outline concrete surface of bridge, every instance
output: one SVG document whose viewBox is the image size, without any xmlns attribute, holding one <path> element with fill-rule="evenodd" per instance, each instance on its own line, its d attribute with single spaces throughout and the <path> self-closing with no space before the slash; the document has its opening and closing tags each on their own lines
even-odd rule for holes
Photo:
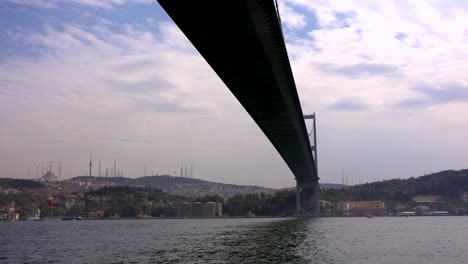
<svg viewBox="0 0 468 264">
<path fill-rule="evenodd" d="M 312 215 L 319 215 L 318 195 L 319 191 L 317 170 L 305 124 L 303 115 L 281 28 L 280 18 L 273 0 L 208 0 L 196 1 L 174 0 L 157 0 L 160 4 L 222 80 L 258 125 L 277 150 L 293 173 L 302 194 L 298 200 L 298 205 L 303 204 L 302 212 Z"/>
</svg>

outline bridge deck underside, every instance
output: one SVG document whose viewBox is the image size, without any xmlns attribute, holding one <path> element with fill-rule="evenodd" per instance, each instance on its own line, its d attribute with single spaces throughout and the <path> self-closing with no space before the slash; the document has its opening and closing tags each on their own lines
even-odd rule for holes
<svg viewBox="0 0 468 264">
<path fill-rule="evenodd" d="M 317 177 L 314 162 L 299 100 L 284 41 L 274 5 L 272 0 L 221 0 L 211 1 L 157 0 L 235 96 L 262 130 L 280 154 L 294 174 L 297 180 L 304 182 L 316 181 Z"/>
</svg>

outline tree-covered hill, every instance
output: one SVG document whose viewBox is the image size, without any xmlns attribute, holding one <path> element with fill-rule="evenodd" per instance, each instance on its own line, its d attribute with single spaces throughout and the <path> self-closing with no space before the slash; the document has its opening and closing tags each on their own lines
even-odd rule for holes
<svg viewBox="0 0 468 264">
<path fill-rule="evenodd" d="M 178 203 L 192 201 L 188 198 L 183 196 L 169 194 L 160 190 L 147 187 L 142 187 L 120 186 L 106 186 L 97 190 L 90 190 L 87 194 L 99 196 L 122 196 L 128 194 L 130 194 L 136 198 L 146 198 L 150 200 L 163 200 L 168 202 Z"/>
<path fill-rule="evenodd" d="M 0 188 L 5 188 L 3 189 L 12 188 L 45 188 L 44 184 L 41 183 L 36 181 L 24 179 L 3 178 L 2 178 L 0 178 Z"/>
<path fill-rule="evenodd" d="M 398 202 L 406 202 L 411 200 L 415 195 L 439 195 L 445 197 L 450 200 L 459 200 L 464 192 L 468 192 L 468 169 L 462 170 L 448 170 L 435 173 L 428 175 L 406 179 L 397 179 L 375 182 L 358 185 L 342 189 L 331 189 L 322 191 L 322 199 L 334 202 L 342 200 L 378 200 Z"/>
<path fill-rule="evenodd" d="M 147 187 L 156 188 L 172 194 L 185 196 L 194 198 L 206 195 L 220 195 L 224 197 L 240 194 L 251 193 L 275 193 L 276 189 L 262 187 L 258 186 L 240 185 L 218 183 L 197 179 L 160 175 L 162 176 L 148 176 L 137 178 L 111 177 L 96 177 L 82 176 L 73 178 L 68 181 L 75 182 L 80 181 L 98 183 L 107 183 L 115 185 L 123 185 Z"/>
</svg>

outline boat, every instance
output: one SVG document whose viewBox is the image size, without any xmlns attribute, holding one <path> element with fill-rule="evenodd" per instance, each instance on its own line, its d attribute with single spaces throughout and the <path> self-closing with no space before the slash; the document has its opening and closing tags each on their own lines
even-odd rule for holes
<svg viewBox="0 0 468 264">
<path fill-rule="evenodd" d="M 29 220 L 36 221 L 40 221 L 42 220 L 41 215 L 41 211 L 38 207 L 36 214 L 35 212 L 34 216 L 29 218 Z"/>
<path fill-rule="evenodd" d="M 75 221 L 84 219 L 80 216 L 76 217 L 62 217 L 61 220 L 64 221 Z"/>
<path fill-rule="evenodd" d="M 367 215 L 367 218 L 373 218 L 373 215 Z"/>
</svg>

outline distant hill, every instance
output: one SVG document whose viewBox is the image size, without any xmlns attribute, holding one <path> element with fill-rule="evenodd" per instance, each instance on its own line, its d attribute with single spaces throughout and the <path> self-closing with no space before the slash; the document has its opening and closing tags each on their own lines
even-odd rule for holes
<svg viewBox="0 0 468 264">
<path fill-rule="evenodd" d="M 423 176 L 406 179 L 398 179 L 388 180 L 358 185 L 342 189 L 329 189 L 322 192 L 322 199 L 335 202 L 342 200 L 379 200 L 397 202 L 405 202 L 409 201 L 416 195 L 439 195 L 453 201 L 460 201 L 463 192 L 468 192 L 468 169 L 462 170 L 447 170 Z"/>
<path fill-rule="evenodd" d="M 90 182 L 99 184 L 103 184 L 107 183 L 115 185 L 124 185 L 156 188 L 172 194 L 181 195 L 194 198 L 209 195 L 220 195 L 224 197 L 246 193 L 273 193 L 277 191 L 276 189 L 257 186 L 240 185 L 217 183 L 203 180 L 169 176 L 163 175 L 165 176 L 148 176 L 137 178 L 113 177 L 97 177 L 81 176 L 73 178 L 67 181 L 74 182 Z"/>
<path fill-rule="evenodd" d="M 36 181 L 24 179 L 3 178 L 2 178 L 0 178 L 0 188 L 6 189 L 11 188 L 17 188 L 15 189 L 22 188 L 45 188 L 44 184 L 41 183 Z"/>
<path fill-rule="evenodd" d="M 202 180 L 163 175 L 161 176 L 148 176 L 137 178 L 113 177 L 97 177 L 81 176 L 73 178 L 67 181 L 76 182 L 89 182 L 97 184 L 101 184 L 124 185 L 157 188 L 172 194 L 181 195 L 194 198 L 209 195 L 219 195 L 225 197 L 232 196 L 237 194 L 256 193 L 275 193 L 281 189 L 268 188 L 259 186 L 241 185 L 219 183 Z M 341 184 L 321 183 L 321 189 L 334 189 L 344 187 Z"/>
<path fill-rule="evenodd" d="M 338 189 L 348 187 L 347 185 L 332 183 L 320 183 L 320 188 L 321 190 L 334 189 Z"/>
</svg>

